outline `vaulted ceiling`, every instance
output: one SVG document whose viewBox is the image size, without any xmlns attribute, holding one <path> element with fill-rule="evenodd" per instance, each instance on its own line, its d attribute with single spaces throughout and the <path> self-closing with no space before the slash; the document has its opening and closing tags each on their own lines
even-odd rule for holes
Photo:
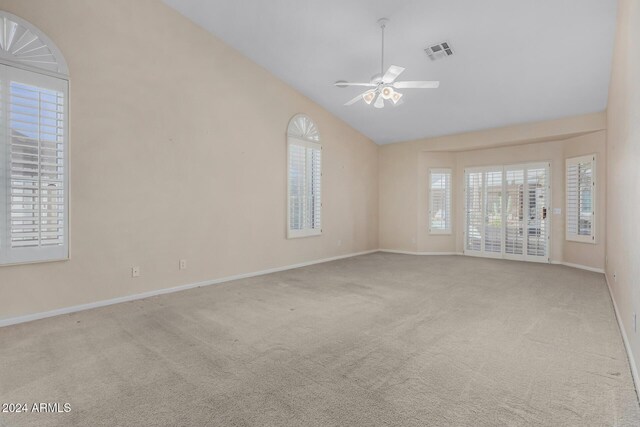
<svg viewBox="0 0 640 427">
<path fill-rule="evenodd" d="M 616 0 L 242 0 L 163 0 L 168 4 L 348 123 L 379 144 L 403 141 L 602 111 L 606 108 L 613 44 L 616 8 Z M 440 80 L 439 89 L 405 90 L 402 105 L 377 109 L 360 101 L 349 107 L 342 105 L 362 91 L 362 87 L 339 88 L 332 85 L 337 80 L 368 81 L 373 74 L 380 72 L 380 30 L 375 21 L 383 16 L 390 19 L 385 35 L 385 63 L 406 67 L 400 80 Z M 427 57 L 423 48 L 444 41 L 450 42 L 454 50 L 454 56 L 434 61 Z"/>
</svg>

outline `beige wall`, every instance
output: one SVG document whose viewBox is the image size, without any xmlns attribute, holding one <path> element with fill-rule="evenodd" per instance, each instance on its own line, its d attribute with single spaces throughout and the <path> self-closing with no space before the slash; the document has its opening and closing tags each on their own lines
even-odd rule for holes
<svg viewBox="0 0 640 427">
<path fill-rule="evenodd" d="M 419 176 L 418 169 L 419 153 L 406 143 L 383 146 L 379 149 L 379 210 L 380 232 L 379 236 L 380 248 L 417 252 L 418 197 L 418 182 Z"/>
<path fill-rule="evenodd" d="M 378 248 L 378 149 L 375 144 L 158 0 L 77 1 L 71 0 L 0 0 L 0 8 L 25 19 L 44 31 L 62 51 L 70 67 L 71 226 L 70 261 L 0 267 L 0 319 L 6 318 L 238 274 Z M 309 115 L 318 124 L 323 144 L 323 236 L 292 240 L 285 240 L 286 196 L 286 129 L 289 118 L 300 111 Z M 142 277 L 131 278 L 131 266 L 141 266 Z M 187 259 L 188 270 L 178 271 L 178 259 Z"/>
<path fill-rule="evenodd" d="M 562 215 L 552 215 L 552 240 L 550 246 L 551 261 L 572 263 L 600 269 L 604 267 L 605 169 L 605 115 L 601 113 L 565 119 L 449 136 L 384 146 L 380 150 L 380 248 L 413 252 L 463 252 L 464 203 L 463 192 L 464 169 L 468 167 L 533 162 L 550 162 L 552 182 L 552 207 L 561 207 Z M 565 238 L 564 199 L 564 162 L 567 157 L 596 153 L 598 157 L 598 173 L 601 190 L 597 193 L 598 213 L 598 240 L 595 244 L 567 242 Z M 451 167 L 454 171 L 453 209 L 457 217 L 451 235 L 434 235 L 428 233 L 428 169 L 434 167 Z M 454 151 L 444 151 L 445 146 Z"/>
<path fill-rule="evenodd" d="M 608 185 L 607 192 L 608 219 L 607 224 L 607 275 L 620 315 L 620 319 L 626 331 L 635 360 L 636 366 L 640 366 L 640 339 L 633 326 L 633 313 L 639 313 L 640 305 L 640 228 L 638 220 L 640 213 L 640 17 L 640 0 L 620 0 L 618 8 L 618 22 L 611 83 L 609 88 L 607 153 L 608 157 L 607 168 Z"/>
</svg>

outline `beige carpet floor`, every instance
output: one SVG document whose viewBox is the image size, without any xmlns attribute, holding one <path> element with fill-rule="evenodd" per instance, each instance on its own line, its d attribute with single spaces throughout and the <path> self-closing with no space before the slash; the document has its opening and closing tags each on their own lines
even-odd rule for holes
<svg viewBox="0 0 640 427">
<path fill-rule="evenodd" d="M 640 412 L 628 363 L 603 275 L 559 266 L 464 257 L 426 257 L 377 253 L 43 320 L 0 329 L 0 402 L 69 402 L 72 411 L 65 414 L 0 414 L 0 426 L 226 425 L 251 426 L 403 425 L 422 426 L 640 426 Z"/>
</svg>

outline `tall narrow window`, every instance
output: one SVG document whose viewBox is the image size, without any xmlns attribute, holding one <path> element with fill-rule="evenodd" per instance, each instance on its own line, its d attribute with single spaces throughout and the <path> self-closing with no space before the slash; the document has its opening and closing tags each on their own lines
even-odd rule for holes
<svg viewBox="0 0 640 427">
<path fill-rule="evenodd" d="M 288 215 L 287 238 L 293 238 L 320 235 L 322 231 L 321 224 L 321 212 L 322 208 L 321 193 L 321 181 L 322 171 L 321 166 L 322 148 L 318 131 L 314 123 L 306 115 L 297 115 L 290 121 L 287 134 L 288 158 L 287 166 L 288 170 Z"/>
<path fill-rule="evenodd" d="M 430 192 L 429 203 L 429 231 L 433 234 L 447 234 L 451 233 L 452 226 L 451 209 L 451 196 L 452 174 L 451 169 L 430 169 L 429 192 Z"/>
<path fill-rule="evenodd" d="M 68 148 L 67 140 L 68 106 L 66 66 L 59 52 L 45 36 L 20 18 L 0 11 L 0 32 L 5 35 L 2 46 L 4 63 L 0 65 L 0 265 L 66 259 L 68 255 Z"/>
<path fill-rule="evenodd" d="M 596 174 L 596 155 L 589 155 L 580 157 L 572 158 L 566 160 L 566 239 L 571 241 L 595 243 L 595 222 L 596 210 L 595 206 Z"/>
</svg>

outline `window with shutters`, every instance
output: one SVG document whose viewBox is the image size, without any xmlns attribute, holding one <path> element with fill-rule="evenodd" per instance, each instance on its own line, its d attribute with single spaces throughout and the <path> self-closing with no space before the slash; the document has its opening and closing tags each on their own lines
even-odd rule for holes
<svg viewBox="0 0 640 427">
<path fill-rule="evenodd" d="M 287 135 L 287 177 L 288 181 L 287 208 L 287 238 L 293 238 L 320 235 L 322 231 L 321 222 L 322 201 L 321 196 L 321 183 L 322 171 L 321 167 L 322 151 L 319 134 L 315 125 L 307 116 L 299 114 L 293 117 L 289 124 Z"/>
<path fill-rule="evenodd" d="M 548 262 L 550 232 L 548 215 L 550 196 L 550 163 L 527 163 L 496 166 L 465 168 L 464 197 L 465 202 L 464 217 L 465 222 L 464 237 L 464 253 L 470 255 L 542 262 Z"/>
<path fill-rule="evenodd" d="M 68 85 L 66 64 L 55 46 L 41 33 L 31 25 L 17 17 L 0 11 L 0 34 L 4 35 L 0 40 L 0 81 L 0 265 L 67 259 L 68 254 Z"/>
<path fill-rule="evenodd" d="M 595 229 L 596 207 L 596 155 L 589 155 L 567 159 L 566 162 L 566 239 L 572 241 L 591 243 L 596 243 Z"/>
<path fill-rule="evenodd" d="M 429 192 L 430 192 L 429 201 L 429 231 L 433 234 L 450 234 L 452 229 L 451 207 L 452 173 L 451 169 L 430 169 Z"/>
</svg>

